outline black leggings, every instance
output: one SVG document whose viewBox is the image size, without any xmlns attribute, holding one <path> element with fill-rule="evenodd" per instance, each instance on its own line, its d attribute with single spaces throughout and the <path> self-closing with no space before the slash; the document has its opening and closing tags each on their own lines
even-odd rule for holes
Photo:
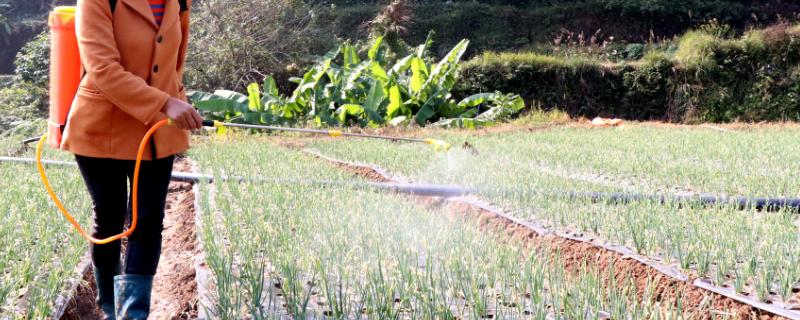
<svg viewBox="0 0 800 320">
<path fill-rule="evenodd" d="M 137 228 L 128 239 L 123 269 L 124 274 L 155 275 L 161 251 L 162 234 L 165 204 L 174 160 L 174 155 L 166 158 L 149 161 L 142 161 L 138 190 L 138 221 Z M 121 233 L 124 228 L 126 217 L 131 211 L 131 203 L 128 184 L 132 179 L 135 161 L 85 157 L 76 155 L 76 160 L 93 202 L 94 220 L 92 236 L 96 238 L 105 238 Z M 120 264 L 121 241 L 115 241 L 104 245 L 92 245 L 91 249 L 92 259 L 95 267 L 102 270 L 116 270 Z"/>
</svg>

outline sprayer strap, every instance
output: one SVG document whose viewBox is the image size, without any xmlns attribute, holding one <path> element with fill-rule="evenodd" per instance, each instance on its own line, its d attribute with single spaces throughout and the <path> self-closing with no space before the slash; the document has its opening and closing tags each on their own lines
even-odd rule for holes
<svg viewBox="0 0 800 320">
<path fill-rule="evenodd" d="M 187 0 L 177 0 L 179 1 L 180 9 L 181 12 L 189 10 L 188 9 L 188 7 Z M 115 11 L 118 0 L 109 0 L 111 11 L 112 15 Z"/>
</svg>

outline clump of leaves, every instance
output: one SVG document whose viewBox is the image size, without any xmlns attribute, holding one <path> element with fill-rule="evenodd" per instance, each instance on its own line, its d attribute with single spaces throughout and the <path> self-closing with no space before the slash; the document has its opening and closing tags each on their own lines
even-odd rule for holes
<svg viewBox="0 0 800 320">
<path fill-rule="evenodd" d="M 225 90 L 219 90 L 213 93 L 195 91 L 190 93 L 193 102 L 210 119 L 258 124 L 288 124 L 326 126 L 341 126 L 354 125 L 374 127 L 384 125 L 398 125 L 412 122 L 421 126 L 433 123 L 440 126 L 478 127 L 510 118 L 526 107 L 518 95 L 497 93 L 481 93 L 466 98 L 458 102 L 452 98 L 451 92 L 457 80 L 461 59 L 469 44 L 469 40 L 463 40 L 437 63 L 428 55 L 432 40 L 430 35 L 426 42 L 415 49 L 413 53 L 395 61 L 388 61 L 382 36 L 376 39 L 364 57 L 360 57 L 355 46 L 347 43 L 328 52 L 301 78 L 292 79 L 298 85 L 291 96 L 282 95 L 277 88 L 274 79 L 268 75 L 261 85 L 254 83 L 248 86 L 246 94 Z"/>
<path fill-rule="evenodd" d="M 677 51 L 675 53 L 675 57 L 678 61 L 691 70 L 706 71 L 714 69 L 717 65 L 713 56 L 714 48 L 718 45 L 719 39 L 713 35 L 702 31 L 689 31 L 680 40 Z"/>
</svg>

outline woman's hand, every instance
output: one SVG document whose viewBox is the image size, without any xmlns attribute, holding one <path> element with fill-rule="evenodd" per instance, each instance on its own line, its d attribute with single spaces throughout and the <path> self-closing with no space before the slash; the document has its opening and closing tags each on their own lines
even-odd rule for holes
<svg viewBox="0 0 800 320">
<path fill-rule="evenodd" d="M 165 107 L 165 112 L 168 118 L 172 120 L 175 125 L 182 129 L 192 130 L 201 128 L 203 119 L 195 109 L 189 104 L 179 99 L 170 97 Z"/>
</svg>

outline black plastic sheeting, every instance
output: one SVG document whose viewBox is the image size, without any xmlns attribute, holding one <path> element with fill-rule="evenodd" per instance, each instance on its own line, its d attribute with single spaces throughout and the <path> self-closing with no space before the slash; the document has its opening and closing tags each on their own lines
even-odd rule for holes
<svg viewBox="0 0 800 320">
<path fill-rule="evenodd" d="M 796 211 L 800 210 L 800 198 L 772 197 L 746 197 L 742 196 L 732 197 L 709 195 L 680 196 L 676 195 L 653 195 L 626 193 L 581 192 L 568 192 L 563 195 L 575 199 L 589 199 L 595 202 L 606 202 L 624 204 L 632 202 L 639 202 L 646 201 L 664 204 L 674 203 L 678 204 L 699 205 L 709 206 L 718 205 L 732 205 L 741 210 L 752 209 L 770 211 L 778 211 L 784 209 L 788 209 Z"/>
</svg>

